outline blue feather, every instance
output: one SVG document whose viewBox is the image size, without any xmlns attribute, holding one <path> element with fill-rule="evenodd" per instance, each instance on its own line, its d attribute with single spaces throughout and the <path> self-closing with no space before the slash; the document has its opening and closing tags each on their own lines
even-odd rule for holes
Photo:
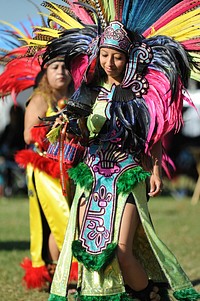
<svg viewBox="0 0 200 301">
<path fill-rule="evenodd" d="M 164 14 L 170 9 L 178 3 L 182 1 L 182 0 L 132 0 L 128 0 L 124 2 L 122 14 L 122 22 L 128 30 L 132 31 L 136 31 L 140 34 L 141 34 L 147 29 Z"/>
</svg>

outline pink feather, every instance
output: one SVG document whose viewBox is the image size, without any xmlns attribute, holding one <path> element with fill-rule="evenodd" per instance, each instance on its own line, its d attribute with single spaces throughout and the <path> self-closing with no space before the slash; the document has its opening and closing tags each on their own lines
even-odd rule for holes
<svg viewBox="0 0 200 301">
<path fill-rule="evenodd" d="M 184 46 L 184 48 L 189 51 L 191 51 L 189 50 L 194 51 L 200 51 L 200 38 L 195 38 L 197 39 L 186 40 L 183 42 L 180 43 Z"/>
<path fill-rule="evenodd" d="M 151 121 L 150 127 L 147 139 L 146 148 L 147 153 L 151 147 L 168 133 L 173 130 L 178 131 L 183 123 L 182 114 L 183 100 L 193 103 L 189 97 L 182 93 L 183 86 L 179 78 L 179 83 L 180 91 L 177 95 L 176 99 L 171 105 L 171 94 L 170 85 L 169 81 L 164 74 L 158 71 L 149 68 L 147 73 L 146 78 L 149 84 L 149 88 L 147 93 L 144 97 L 148 107 L 150 113 Z"/>
<path fill-rule="evenodd" d="M 81 55 L 76 56 L 74 60 L 72 60 L 70 68 L 70 71 L 74 82 L 74 86 L 75 90 L 79 88 L 83 79 L 85 73 L 88 65 L 88 56 L 86 55 L 81 54 Z"/>
<path fill-rule="evenodd" d="M 171 105 L 171 96 L 170 83 L 166 76 L 162 73 L 158 71 L 148 68 L 148 71 L 146 75 L 146 80 L 147 78 L 149 84 L 149 88 L 147 94 L 143 96 L 147 104 L 150 115 L 151 120 L 145 150 L 146 154 L 150 154 L 153 145 L 160 141 L 164 141 L 165 136 L 172 131 L 175 133 L 180 130 L 183 123 L 182 115 L 183 101 L 187 101 L 191 106 L 195 107 L 189 95 L 186 91 L 183 86 L 180 77 L 178 80 L 179 89 L 175 100 Z M 165 171 L 166 175 L 171 178 L 169 166 L 175 171 L 175 165 L 163 150 L 162 166 Z"/>
<path fill-rule="evenodd" d="M 152 29 L 152 27 L 155 32 L 179 16 L 186 13 L 191 10 L 200 5 L 200 1 L 198 0 L 185 0 L 183 1 L 182 1 L 173 7 L 166 13 L 161 17 L 150 27 L 143 33 L 143 36 L 146 37 L 151 34 Z"/>
<path fill-rule="evenodd" d="M 90 15 L 86 10 L 86 9 L 80 6 L 81 5 L 73 4 L 78 2 L 76 1 L 69 1 L 70 8 L 79 19 L 85 23 L 83 24 L 94 24 L 94 22 Z"/>
</svg>

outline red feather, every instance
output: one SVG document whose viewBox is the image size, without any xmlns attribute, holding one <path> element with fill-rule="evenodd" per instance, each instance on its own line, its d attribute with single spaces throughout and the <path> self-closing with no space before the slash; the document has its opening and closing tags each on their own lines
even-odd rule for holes
<svg viewBox="0 0 200 301">
<path fill-rule="evenodd" d="M 28 289 L 39 288 L 45 287 L 47 284 L 52 282 L 52 280 L 50 276 L 46 267 L 47 266 L 33 267 L 32 265 L 32 261 L 28 258 L 24 258 L 23 262 L 20 264 L 23 269 L 24 269 L 25 273 L 24 278 L 23 276 L 23 281 L 25 285 Z"/>
<path fill-rule="evenodd" d="M 59 178 L 60 176 L 60 170 L 59 163 L 50 159 L 40 155 L 31 150 L 20 150 L 22 151 L 18 151 L 15 156 L 15 160 L 18 165 L 23 168 L 26 168 L 29 163 L 33 165 L 34 168 L 37 168 L 42 171 L 46 173 L 54 178 Z"/>
<path fill-rule="evenodd" d="M 46 139 L 46 135 L 49 129 L 48 127 L 40 126 L 38 127 L 33 127 L 31 130 L 31 135 L 32 141 L 37 142 L 38 145 L 37 146 L 39 147 L 40 151 L 46 151 L 49 145 L 49 142 L 47 138 Z"/>
<path fill-rule="evenodd" d="M 12 60 L 7 64 L 4 71 L 0 76 L 0 96 L 3 97 L 9 94 L 11 94 L 12 98 L 16 101 L 16 98 L 19 93 L 33 86 L 35 81 L 35 78 L 38 73 L 41 69 L 41 68 L 38 61 L 37 60 L 33 60 L 33 58 L 27 57 L 20 57 Z M 11 54 L 12 53 L 19 54 L 18 49 L 10 53 Z"/>
</svg>

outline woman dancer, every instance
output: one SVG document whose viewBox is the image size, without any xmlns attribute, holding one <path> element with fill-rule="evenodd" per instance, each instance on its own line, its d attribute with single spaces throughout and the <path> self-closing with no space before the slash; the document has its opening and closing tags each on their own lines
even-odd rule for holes
<svg viewBox="0 0 200 301">
<path fill-rule="evenodd" d="M 62 245 L 67 224 L 73 191 L 73 184 L 69 185 L 69 180 L 65 178 L 65 185 L 61 187 L 59 162 L 48 158 L 47 153 L 49 145 L 46 138 L 47 127 L 41 127 L 41 119 L 46 116 L 50 116 L 62 109 L 63 105 L 67 100 L 72 90 L 72 79 L 70 73 L 65 67 L 63 57 L 57 57 L 50 60 L 39 74 L 36 80 L 36 88 L 26 104 L 24 139 L 29 148 L 28 150 L 23 150 L 16 154 L 16 161 L 27 170 L 28 189 L 30 204 L 30 217 L 31 261 L 26 257 L 21 265 L 25 271 L 24 279 L 28 288 L 45 288 L 48 282 L 51 282 L 52 278 Z M 76 281 L 76 266 L 72 278 Z M 64 194 L 62 188 L 66 190 Z"/>
<path fill-rule="evenodd" d="M 70 176 L 77 184 L 64 245 L 61 253 L 51 289 L 51 295 L 49 300 L 66 300 L 66 290 L 70 267 L 70 253 L 77 258 L 79 265 L 78 300 L 131 300 L 135 298 L 142 300 L 159 300 L 159 295 L 155 283 L 168 283 L 174 292 L 174 296 L 180 300 L 197 300 L 200 296 L 193 288 L 191 283 L 174 256 L 155 233 L 150 220 L 147 202 L 149 196 L 156 196 L 162 190 L 161 165 L 165 161 L 161 146 L 161 141 L 165 134 L 174 129 L 178 129 L 182 120 L 181 111 L 183 99 L 191 103 L 185 88 L 189 71 L 189 65 L 186 53 L 180 44 L 169 37 L 164 36 L 147 39 L 135 32 L 128 30 L 120 21 L 111 21 L 100 34 L 96 32 L 96 39 L 92 40 L 95 36 L 94 28 L 85 26 L 85 30 L 66 31 L 61 38 L 53 41 L 47 49 L 46 56 L 54 51 L 67 52 L 67 63 L 74 75 L 78 71 L 80 52 L 80 43 L 71 47 L 69 42 L 79 35 L 86 41 L 86 36 L 91 42 L 85 52 L 86 44 L 81 39 L 82 47 L 82 65 L 86 62 L 80 87 L 73 96 L 74 106 L 79 105 L 82 99 L 88 99 L 87 103 L 92 104 L 93 112 L 87 119 L 87 126 L 89 133 L 89 140 L 86 154 L 83 162 L 69 171 Z M 88 98 L 92 90 L 98 91 L 97 97 L 92 100 Z M 79 221 L 78 232 L 76 227 L 77 217 Z"/>
</svg>

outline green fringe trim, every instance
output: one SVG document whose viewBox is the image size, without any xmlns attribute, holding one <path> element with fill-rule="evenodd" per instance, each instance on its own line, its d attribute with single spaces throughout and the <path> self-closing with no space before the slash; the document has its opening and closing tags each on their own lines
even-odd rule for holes
<svg viewBox="0 0 200 301">
<path fill-rule="evenodd" d="M 112 243 L 108 245 L 106 249 L 100 254 L 96 255 L 94 255 L 87 253 L 85 249 L 82 246 L 80 241 L 78 240 L 77 240 L 72 243 L 72 251 L 73 255 L 79 262 L 83 263 L 85 267 L 89 270 L 95 271 L 99 271 L 102 267 L 106 265 L 108 261 L 110 261 L 114 256 L 115 250 L 117 246 L 117 244 L 116 243 Z"/>
<path fill-rule="evenodd" d="M 67 299 L 67 297 L 59 296 L 54 294 L 50 294 L 49 299 L 48 297 L 48 301 L 66 301 Z"/>
<path fill-rule="evenodd" d="M 79 295 L 78 298 L 78 300 L 83 301 L 132 301 L 133 299 L 126 294 L 128 293 L 123 293 L 119 294 L 112 295 L 108 296 L 110 295 L 104 296 L 83 296 Z"/>
<path fill-rule="evenodd" d="M 150 176 L 150 173 L 143 170 L 141 166 L 137 166 L 126 171 L 120 176 L 117 182 L 117 194 L 121 193 L 124 194 L 131 192 L 135 185 L 138 183 L 146 180 L 146 178 Z M 89 191 L 92 187 L 93 183 L 93 177 L 91 171 L 87 165 L 85 163 L 81 162 L 75 167 L 69 169 L 68 172 L 70 178 L 74 180 L 74 182 Z"/>
<path fill-rule="evenodd" d="M 195 301 L 200 299 L 200 293 L 199 293 L 193 288 L 189 288 L 180 290 L 174 292 L 173 295 L 177 300 L 186 301 Z"/>
<path fill-rule="evenodd" d="M 142 167 L 138 166 L 137 167 L 129 169 L 122 174 L 119 178 L 117 182 L 117 194 L 123 193 L 122 194 L 130 193 L 134 187 L 137 183 L 142 182 L 146 180 L 146 178 L 150 176 L 150 173 L 143 170 Z"/>
<path fill-rule="evenodd" d="M 75 184 L 79 184 L 80 186 L 85 188 L 87 190 L 91 190 L 93 182 L 93 177 L 91 172 L 89 168 L 85 163 L 81 162 L 75 167 L 68 169 L 68 174 L 70 178 L 74 180 Z"/>
</svg>

